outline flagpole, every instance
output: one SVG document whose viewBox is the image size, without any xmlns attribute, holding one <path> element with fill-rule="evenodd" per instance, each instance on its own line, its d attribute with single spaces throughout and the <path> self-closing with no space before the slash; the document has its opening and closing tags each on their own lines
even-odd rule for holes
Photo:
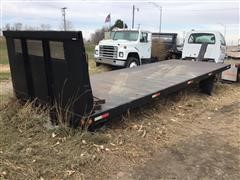
<svg viewBox="0 0 240 180">
<path fill-rule="evenodd" d="M 111 13 L 109 13 L 110 15 L 109 27 L 109 31 L 110 31 L 111 25 Z"/>
</svg>

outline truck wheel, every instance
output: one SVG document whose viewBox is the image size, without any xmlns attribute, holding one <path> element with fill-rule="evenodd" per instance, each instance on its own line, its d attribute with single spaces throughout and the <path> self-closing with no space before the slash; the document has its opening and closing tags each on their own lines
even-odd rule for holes
<svg viewBox="0 0 240 180">
<path fill-rule="evenodd" d="M 140 65 L 139 60 L 137 58 L 133 57 L 129 57 L 127 60 L 126 65 L 127 68 L 132 68 Z"/>
<path fill-rule="evenodd" d="M 101 64 L 97 62 L 96 63 L 96 67 L 100 66 Z"/>
<path fill-rule="evenodd" d="M 177 58 L 176 54 L 172 54 L 171 59 L 177 59 Z"/>
</svg>

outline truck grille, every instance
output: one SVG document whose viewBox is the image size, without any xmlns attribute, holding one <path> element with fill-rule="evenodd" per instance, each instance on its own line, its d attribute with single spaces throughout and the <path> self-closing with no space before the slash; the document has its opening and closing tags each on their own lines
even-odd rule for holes
<svg viewBox="0 0 240 180">
<path fill-rule="evenodd" d="M 102 45 L 98 48 L 100 48 L 99 51 L 100 49 L 99 53 L 100 57 L 109 58 L 117 58 L 117 47 L 115 46 L 108 46 Z"/>
</svg>

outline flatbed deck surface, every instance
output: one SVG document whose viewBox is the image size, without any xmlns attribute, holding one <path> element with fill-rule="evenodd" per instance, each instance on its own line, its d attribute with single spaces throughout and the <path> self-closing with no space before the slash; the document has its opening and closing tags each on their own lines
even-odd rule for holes
<svg viewBox="0 0 240 180">
<path fill-rule="evenodd" d="M 177 60 L 167 60 L 169 61 L 164 61 L 145 65 L 134 68 L 129 68 L 113 71 L 92 75 L 90 78 L 90 80 L 94 96 L 103 99 L 105 99 L 106 103 L 102 105 L 102 109 L 94 113 L 96 114 L 100 114 L 115 108 L 119 111 L 125 110 L 133 106 L 132 104 L 138 100 L 148 96 L 152 97 L 153 94 L 163 91 L 167 92 L 170 91 L 174 91 L 174 88 L 182 84 L 186 84 L 190 81 L 195 81 L 203 79 L 203 76 L 210 75 L 210 73 L 215 73 L 220 72 L 228 66 L 224 64 L 209 63 L 205 62 L 197 62 Z M 119 108 L 124 106 L 124 108 Z"/>
</svg>

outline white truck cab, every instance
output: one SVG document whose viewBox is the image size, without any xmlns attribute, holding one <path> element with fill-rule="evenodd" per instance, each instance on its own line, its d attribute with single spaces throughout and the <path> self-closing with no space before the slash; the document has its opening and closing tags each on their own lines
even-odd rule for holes
<svg viewBox="0 0 240 180">
<path fill-rule="evenodd" d="M 223 36 L 220 32 L 216 31 L 192 31 L 188 33 L 187 34 L 185 38 L 182 55 L 182 59 L 196 59 L 199 53 L 201 47 L 203 43 L 206 43 L 207 45 L 206 51 L 204 56 L 204 60 L 208 61 L 212 61 L 218 63 L 223 63 L 226 55 L 226 45 L 225 40 Z"/>
<path fill-rule="evenodd" d="M 100 41 L 98 45 L 96 45 L 95 50 L 94 57 L 97 65 L 102 64 L 108 64 L 113 66 L 128 67 L 134 67 L 142 64 L 143 59 L 150 59 L 151 57 L 151 44 L 152 42 L 151 37 L 151 33 L 147 31 L 137 30 L 132 30 L 120 29 L 122 30 L 117 30 L 112 32 L 111 35 L 111 39 L 105 40 Z"/>
</svg>

